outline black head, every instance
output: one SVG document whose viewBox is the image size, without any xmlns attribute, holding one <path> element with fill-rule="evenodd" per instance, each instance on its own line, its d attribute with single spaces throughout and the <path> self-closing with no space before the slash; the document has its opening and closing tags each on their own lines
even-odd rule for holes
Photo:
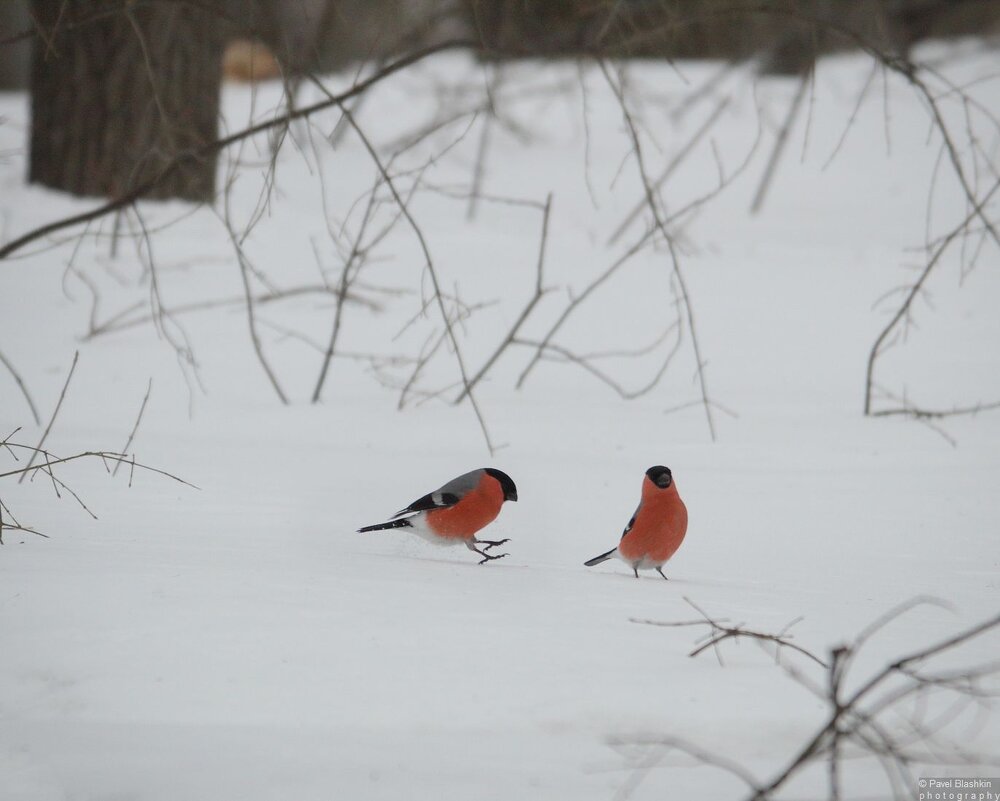
<svg viewBox="0 0 1000 801">
<path fill-rule="evenodd" d="M 672 475 L 670 469 L 664 466 L 653 466 L 646 471 L 646 476 L 657 486 L 664 489 L 670 487 L 672 480 Z"/>
<path fill-rule="evenodd" d="M 517 501 L 518 499 L 517 490 L 515 485 L 511 478 L 506 473 L 494 468 L 485 468 L 485 472 L 494 478 L 499 482 L 504 493 L 504 500 Z"/>
</svg>

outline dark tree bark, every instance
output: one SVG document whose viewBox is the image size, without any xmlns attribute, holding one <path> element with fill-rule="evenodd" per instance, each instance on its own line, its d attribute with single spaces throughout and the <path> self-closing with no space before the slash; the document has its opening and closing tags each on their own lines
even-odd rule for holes
<svg viewBox="0 0 1000 801">
<path fill-rule="evenodd" d="M 0 44 L 0 90 L 18 90 L 27 87 L 31 48 L 30 37 L 16 41 Z M 31 21 L 26 0 L 0 0 L 0 40 L 31 30 Z"/>
<path fill-rule="evenodd" d="M 32 102 L 30 181 L 80 195 L 116 197 L 144 182 L 161 177 L 146 197 L 210 201 L 215 194 L 216 156 L 182 160 L 174 169 L 165 169 L 179 156 L 217 139 L 223 32 L 223 23 L 210 9 L 212 3 L 150 2 L 131 0 L 33 0 L 33 11 L 43 35 L 36 37 L 31 84 Z"/>
</svg>

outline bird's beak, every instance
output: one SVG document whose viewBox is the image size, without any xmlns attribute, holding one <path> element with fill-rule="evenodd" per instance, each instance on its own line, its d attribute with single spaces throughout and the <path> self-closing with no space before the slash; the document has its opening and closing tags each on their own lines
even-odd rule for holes
<svg viewBox="0 0 1000 801">
<path fill-rule="evenodd" d="M 508 500 L 516 502 L 518 498 L 516 491 L 513 491 L 512 493 L 507 496 L 507 500 Z"/>
</svg>

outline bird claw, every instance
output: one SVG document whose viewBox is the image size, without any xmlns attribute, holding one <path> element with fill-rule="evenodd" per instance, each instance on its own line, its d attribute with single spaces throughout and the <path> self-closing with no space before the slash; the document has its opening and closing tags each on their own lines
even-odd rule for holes
<svg viewBox="0 0 1000 801">
<path fill-rule="evenodd" d="M 492 548 L 497 547 L 506 543 L 510 541 L 509 537 L 501 540 L 497 541 L 491 541 L 479 540 L 479 544 L 480 543 L 485 545 L 484 551 L 488 551 Z"/>
<path fill-rule="evenodd" d="M 501 559 L 509 555 L 510 554 L 505 553 L 497 555 L 491 555 L 484 552 L 479 552 L 482 554 L 483 558 L 478 564 L 482 565 L 490 561 Z"/>
</svg>

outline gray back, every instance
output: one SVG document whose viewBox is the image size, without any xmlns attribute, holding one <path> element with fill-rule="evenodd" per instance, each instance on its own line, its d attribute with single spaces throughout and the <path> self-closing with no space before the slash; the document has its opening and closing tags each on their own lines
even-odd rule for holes
<svg viewBox="0 0 1000 801">
<path fill-rule="evenodd" d="M 435 492 L 443 494 L 447 493 L 455 495 L 461 498 L 468 492 L 476 487 L 484 474 L 486 469 L 479 468 L 457 477 L 448 482 Z"/>
</svg>

